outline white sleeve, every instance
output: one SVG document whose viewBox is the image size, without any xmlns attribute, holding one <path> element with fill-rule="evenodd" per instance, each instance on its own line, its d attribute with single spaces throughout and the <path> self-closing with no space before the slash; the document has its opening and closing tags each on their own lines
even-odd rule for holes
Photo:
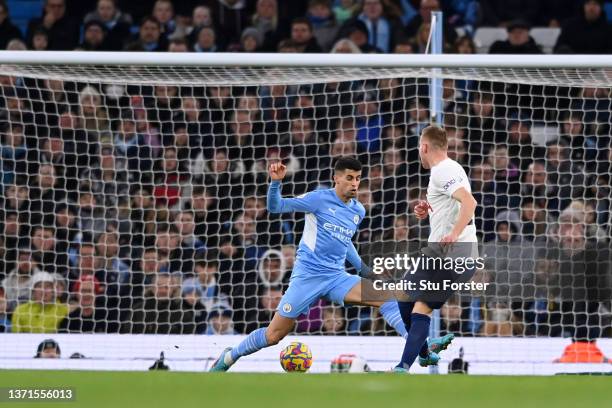
<svg viewBox="0 0 612 408">
<path fill-rule="evenodd" d="M 435 173 L 432 180 L 439 191 L 448 196 L 452 196 L 459 188 L 463 187 L 470 192 L 470 187 L 469 180 L 463 168 L 458 165 L 456 166 L 445 166 Z"/>
</svg>

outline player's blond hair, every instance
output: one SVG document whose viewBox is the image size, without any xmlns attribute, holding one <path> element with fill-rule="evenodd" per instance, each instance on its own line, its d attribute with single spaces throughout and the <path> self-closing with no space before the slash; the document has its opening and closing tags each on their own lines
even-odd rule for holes
<svg viewBox="0 0 612 408">
<path fill-rule="evenodd" d="M 421 136 L 422 138 L 426 138 L 433 148 L 442 150 L 446 150 L 448 147 L 448 141 L 446 131 L 442 128 L 434 125 L 430 125 L 423 129 Z"/>
</svg>

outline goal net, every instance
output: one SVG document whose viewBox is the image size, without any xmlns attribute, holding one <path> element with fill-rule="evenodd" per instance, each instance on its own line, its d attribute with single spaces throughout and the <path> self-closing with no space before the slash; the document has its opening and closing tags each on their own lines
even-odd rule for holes
<svg viewBox="0 0 612 408">
<path fill-rule="evenodd" d="M 461 66 L 434 65 L 428 58 L 402 66 L 367 56 L 359 64 L 297 63 L 250 65 L 246 54 L 243 62 L 214 63 L 170 64 L 164 55 L 157 64 L 60 63 L 2 63 L 0 80 L 1 186 L 3 200 L 0 237 L 0 330 L 16 333 L 40 333 L 35 343 L 56 333 L 187 334 L 207 335 L 244 334 L 268 324 L 289 281 L 304 223 L 304 213 L 272 214 L 266 211 L 267 165 L 280 160 L 288 166 L 281 194 L 291 196 L 333 186 L 333 165 L 339 156 L 356 156 L 365 167 L 357 196 L 367 212 L 353 239 L 358 249 L 375 242 L 427 241 L 428 224 L 413 217 L 414 204 L 425 197 L 429 172 L 419 165 L 418 134 L 431 122 L 429 88 L 432 76 L 442 79 L 442 109 L 450 156 L 465 167 L 478 205 L 475 222 L 486 265 L 474 279 L 491 284 L 486 291 L 457 293 L 440 311 L 440 332 L 475 338 L 536 338 L 540 343 L 569 337 L 581 342 L 611 337 L 609 246 L 610 214 L 612 65 L 593 68 L 508 67 L 480 64 L 470 67 L 468 56 Z M 370 336 L 398 336 L 371 307 L 335 306 L 322 298 L 296 324 L 295 333 Z M 3 360 L 22 350 L 13 343 L 0 351 Z M 503 360 L 501 350 L 487 355 L 490 361 Z"/>
</svg>

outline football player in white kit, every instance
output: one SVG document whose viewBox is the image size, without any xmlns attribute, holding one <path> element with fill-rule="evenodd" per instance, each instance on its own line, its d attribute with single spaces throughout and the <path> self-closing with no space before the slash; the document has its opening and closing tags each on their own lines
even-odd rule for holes
<svg viewBox="0 0 612 408">
<path fill-rule="evenodd" d="M 426 201 L 421 201 L 415 206 L 414 213 L 418 219 L 430 218 L 430 233 L 427 246 L 423 251 L 424 255 L 431 259 L 446 260 L 450 258 L 458 263 L 449 269 L 436 262 L 432 262 L 433 267 L 421 267 L 404 277 L 417 285 L 417 290 L 409 292 L 409 302 L 399 301 L 400 312 L 408 330 L 408 334 L 402 358 L 395 371 L 406 373 L 418 355 L 420 366 L 436 365 L 439 360 L 438 352 L 445 349 L 455 337 L 451 334 L 434 340 L 435 344 L 427 340 L 432 310 L 440 308 L 453 294 L 450 283 L 467 282 L 474 275 L 475 265 L 465 259 L 470 258 L 474 261 L 478 256 L 476 231 L 474 223 L 474 214 L 477 204 L 472 194 L 469 179 L 462 166 L 447 156 L 448 143 L 445 129 L 435 126 L 429 126 L 422 131 L 419 144 L 419 154 L 422 166 L 426 169 L 431 169 Z M 422 281 L 428 285 L 427 289 L 421 287 Z M 458 268 L 460 258 L 463 266 Z"/>
</svg>

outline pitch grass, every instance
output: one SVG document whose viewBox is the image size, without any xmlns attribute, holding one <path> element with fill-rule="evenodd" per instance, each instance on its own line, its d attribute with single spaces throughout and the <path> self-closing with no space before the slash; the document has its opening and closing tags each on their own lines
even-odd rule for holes
<svg viewBox="0 0 612 408">
<path fill-rule="evenodd" d="M 220 374 L 165 372 L 100 372 L 78 371 L 0 371 L 0 387 L 70 387 L 75 389 L 76 401 L 59 403 L 0 403 L 0 407 L 77 407 L 180 408 L 184 407 L 215 408 L 237 407 L 252 408 L 258 407 L 273 408 L 372 407 L 433 408 L 437 407 L 460 408 L 519 408 L 612 407 L 612 382 L 610 377 L 569 376 L 543 377 L 519 377 L 443 375 L 437 376 L 376 373 L 358 375 L 348 374 L 248 374 L 234 373 Z"/>
</svg>

